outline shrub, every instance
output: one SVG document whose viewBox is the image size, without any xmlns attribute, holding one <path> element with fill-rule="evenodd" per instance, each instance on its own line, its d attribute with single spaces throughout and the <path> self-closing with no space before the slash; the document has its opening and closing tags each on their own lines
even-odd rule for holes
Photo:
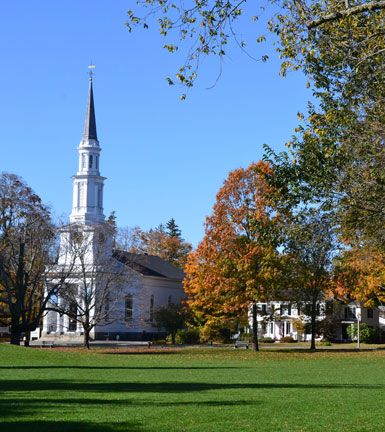
<svg viewBox="0 0 385 432">
<path fill-rule="evenodd" d="M 328 340 L 327 339 L 320 342 L 321 347 L 322 346 L 332 346 L 332 343 Z"/>
<path fill-rule="evenodd" d="M 276 340 L 270 337 L 263 337 L 259 339 L 259 342 L 262 343 L 274 343 L 275 341 Z"/>
<path fill-rule="evenodd" d="M 200 337 L 199 330 L 195 328 L 190 328 L 186 329 L 178 330 L 176 336 L 176 343 L 179 344 L 196 344 L 200 342 Z"/>
<path fill-rule="evenodd" d="M 157 339 L 159 340 L 154 340 L 150 343 L 153 345 L 166 345 L 167 343 L 166 339 Z"/>
<path fill-rule="evenodd" d="M 365 323 L 361 323 L 360 326 L 360 341 L 364 343 L 375 343 L 378 338 L 376 332 L 374 328 Z M 353 324 L 353 325 L 348 327 L 347 330 L 348 335 L 351 340 L 357 340 L 358 332 L 358 328 L 357 323 Z"/>
<path fill-rule="evenodd" d="M 284 336 L 286 337 L 282 337 L 280 341 L 282 343 L 293 343 L 297 342 L 293 337 L 289 336 Z"/>
<path fill-rule="evenodd" d="M 200 328 L 200 338 L 201 342 L 208 342 L 231 343 L 231 334 L 235 332 L 236 327 L 231 321 L 227 321 L 220 319 L 211 319 L 206 322 L 203 327 Z"/>
</svg>

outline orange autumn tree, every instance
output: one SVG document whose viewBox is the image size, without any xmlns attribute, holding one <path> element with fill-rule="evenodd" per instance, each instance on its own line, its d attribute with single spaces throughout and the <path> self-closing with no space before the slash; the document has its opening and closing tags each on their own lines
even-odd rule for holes
<svg viewBox="0 0 385 432">
<path fill-rule="evenodd" d="M 207 218 L 205 225 L 205 236 L 195 251 L 190 254 L 185 268 L 186 274 L 184 288 L 189 297 L 187 302 L 198 320 L 204 327 L 217 325 L 223 321 L 234 322 L 247 315 L 248 308 L 253 304 L 253 336 L 254 348 L 258 351 L 256 308 L 256 302 L 267 298 L 274 279 L 274 270 L 278 256 L 277 250 L 279 217 L 273 208 L 271 199 L 272 191 L 265 180 L 267 174 L 272 175 L 271 168 L 266 162 L 252 163 L 247 169 L 240 168 L 231 172 L 217 195 L 212 215 Z"/>
<path fill-rule="evenodd" d="M 376 247 L 367 244 L 359 247 L 354 247 L 344 253 L 339 260 L 336 270 L 336 285 L 337 295 L 349 299 L 355 299 L 363 303 L 368 307 L 372 307 L 385 304 L 385 255 L 383 251 Z"/>
</svg>

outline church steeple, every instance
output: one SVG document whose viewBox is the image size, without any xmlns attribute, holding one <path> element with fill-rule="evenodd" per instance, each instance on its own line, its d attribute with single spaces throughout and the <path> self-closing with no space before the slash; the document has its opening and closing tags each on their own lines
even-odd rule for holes
<svg viewBox="0 0 385 432">
<path fill-rule="evenodd" d="M 92 75 L 90 75 L 89 84 L 89 91 L 87 107 L 83 135 L 83 140 L 91 140 L 89 139 L 97 140 L 97 133 L 96 126 L 95 113 L 93 93 L 93 80 Z"/>
<path fill-rule="evenodd" d="M 103 185 L 105 178 L 101 176 L 99 171 L 100 155 L 101 149 L 97 138 L 93 89 L 93 73 L 91 68 L 90 76 L 89 89 L 85 121 L 82 138 L 78 148 L 79 156 L 79 161 L 78 172 L 73 178 L 73 205 L 70 220 L 71 223 L 80 223 L 88 225 L 98 224 L 104 222 L 105 218 L 103 212 Z"/>
</svg>

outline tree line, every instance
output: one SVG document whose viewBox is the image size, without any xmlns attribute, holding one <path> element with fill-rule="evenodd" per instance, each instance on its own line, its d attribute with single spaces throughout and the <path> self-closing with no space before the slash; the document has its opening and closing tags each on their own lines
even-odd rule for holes
<svg viewBox="0 0 385 432">
<path fill-rule="evenodd" d="M 187 44 L 187 55 L 175 76 L 166 80 L 171 85 L 178 83 L 187 89 L 196 84 L 201 62 L 206 57 L 215 57 L 221 63 L 234 44 L 254 55 L 254 47 L 239 39 L 236 24 L 247 18 L 255 22 L 255 42 L 259 47 L 260 60 L 269 61 L 263 43 L 272 40 L 281 61 L 281 73 L 284 77 L 289 70 L 300 70 L 306 75 L 317 104 L 309 103 L 307 112 L 298 114 L 298 124 L 286 146 L 287 150 L 279 153 L 265 145 L 264 160 L 231 173 L 218 193 L 212 214 L 206 221 L 204 239 L 189 257 L 186 268 L 187 275 L 185 284 L 196 319 L 202 326 L 218 330 L 225 318 L 230 326 L 252 304 L 273 298 L 302 299 L 311 305 L 312 349 L 314 345 L 316 303 L 331 295 L 347 300 L 357 299 L 369 307 L 382 304 L 385 298 L 385 174 L 383 169 L 385 158 L 385 3 L 381 0 L 283 0 L 264 3 L 259 2 L 210 0 L 181 3 L 170 0 L 137 0 L 137 7 L 128 12 L 127 28 L 158 26 L 161 35 L 166 38 L 165 49 L 174 54 Z M 268 15 L 267 25 L 262 17 Z"/>
</svg>

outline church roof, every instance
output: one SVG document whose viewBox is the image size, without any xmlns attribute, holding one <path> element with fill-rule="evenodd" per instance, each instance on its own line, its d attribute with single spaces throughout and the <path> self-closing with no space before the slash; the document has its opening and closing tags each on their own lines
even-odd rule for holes
<svg viewBox="0 0 385 432">
<path fill-rule="evenodd" d="M 172 279 L 183 280 L 184 276 L 184 272 L 179 268 L 171 264 L 158 256 L 143 254 L 136 254 L 119 250 L 115 250 L 113 256 L 118 260 L 144 276 L 153 276 Z"/>
<path fill-rule="evenodd" d="M 92 77 L 90 77 L 89 92 L 85 121 L 83 135 L 83 140 L 88 140 L 92 139 L 97 140 L 97 135 L 96 124 L 93 92 Z"/>
</svg>

